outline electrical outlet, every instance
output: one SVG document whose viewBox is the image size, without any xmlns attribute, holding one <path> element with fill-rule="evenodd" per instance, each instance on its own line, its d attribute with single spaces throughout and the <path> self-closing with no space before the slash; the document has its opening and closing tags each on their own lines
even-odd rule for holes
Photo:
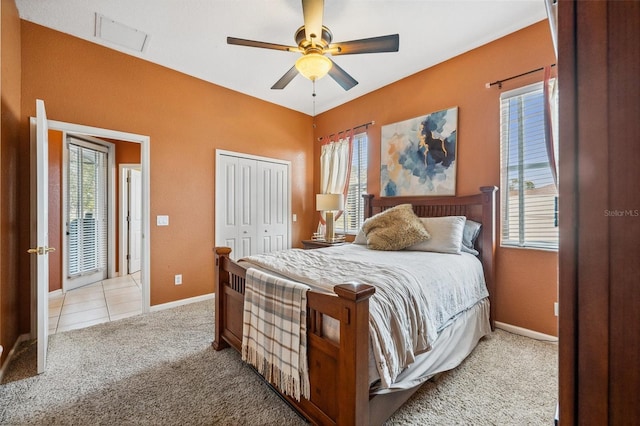
<svg viewBox="0 0 640 426">
<path fill-rule="evenodd" d="M 181 274 L 177 274 L 176 276 L 175 274 L 174 283 L 176 285 L 181 285 L 182 283 L 182 276 Z"/>
<path fill-rule="evenodd" d="M 559 314 L 559 304 L 560 303 L 556 302 L 554 304 L 554 312 L 555 316 L 558 316 Z"/>
</svg>

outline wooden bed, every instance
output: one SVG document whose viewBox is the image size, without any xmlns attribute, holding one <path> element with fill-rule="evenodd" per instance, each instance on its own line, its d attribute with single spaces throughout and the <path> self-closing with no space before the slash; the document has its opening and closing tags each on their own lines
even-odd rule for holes
<svg viewBox="0 0 640 426">
<path fill-rule="evenodd" d="M 376 292 L 374 287 L 360 283 L 346 283 L 333 288 L 338 297 L 313 291 L 308 291 L 307 304 L 307 346 L 311 394 L 309 400 L 302 398 L 300 402 L 283 395 L 284 399 L 313 424 L 364 425 L 382 423 L 415 392 L 417 388 L 386 394 L 370 395 L 368 379 L 368 364 L 360 361 L 369 358 L 369 298 Z M 491 301 L 490 320 L 493 329 L 495 299 L 494 276 L 496 186 L 480 187 L 480 194 L 457 197 L 409 197 L 375 198 L 371 195 L 365 195 L 365 218 L 399 204 L 410 203 L 419 217 L 461 216 L 482 223 L 481 232 L 476 243 Z M 244 287 L 246 270 L 230 259 L 231 248 L 215 247 L 215 339 L 212 345 L 216 351 L 231 346 L 240 352 L 242 339 Z M 340 343 L 335 343 L 322 335 L 322 319 L 325 314 L 340 321 Z"/>
</svg>

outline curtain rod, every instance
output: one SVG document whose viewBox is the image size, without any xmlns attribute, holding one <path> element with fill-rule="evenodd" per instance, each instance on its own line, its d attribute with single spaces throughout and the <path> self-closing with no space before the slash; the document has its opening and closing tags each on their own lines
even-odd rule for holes
<svg viewBox="0 0 640 426">
<path fill-rule="evenodd" d="M 498 88 L 502 88 L 502 83 L 507 81 L 521 77 L 532 73 L 544 70 L 544 67 L 539 67 L 541 68 L 534 69 L 517 75 L 506 78 L 501 80 L 497 80 L 494 82 L 490 83 L 486 83 L 485 86 L 486 88 L 490 88 L 491 86 L 498 85 Z M 556 65 L 556 64 L 552 64 L 551 67 L 557 66 Z"/>
<path fill-rule="evenodd" d="M 338 134 L 346 132 L 350 130 L 354 130 L 363 127 L 367 128 L 371 125 L 374 125 L 375 123 L 376 122 L 372 120 L 372 121 L 356 126 L 350 129 L 348 129 L 335 133 L 329 135 L 328 138 L 330 138 L 335 135 Z M 325 138 L 321 136 L 316 139 L 319 141 L 321 141 Z"/>
</svg>

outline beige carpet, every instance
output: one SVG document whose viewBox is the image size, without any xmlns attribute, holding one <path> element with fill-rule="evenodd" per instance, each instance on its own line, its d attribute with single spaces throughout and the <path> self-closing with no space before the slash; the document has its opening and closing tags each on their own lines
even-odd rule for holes
<svg viewBox="0 0 640 426">
<path fill-rule="evenodd" d="M 305 423 L 241 361 L 234 350 L 214 351 L 210 346 L 213 336 L 213 302 L 207 301 L 51 336 L 48 369 L 43 375 L 35 375 L 35 344 L 25 344 L 8 370 L 0 388 L 0 425 L 296 425 Z M 437 382 L 424 385 L 387 423 L 395 425 L 552 425 L 556 402 L 557 386 L 557 346 L 497 331 L 482 341 L 470 357 L 458 368 L 443 375 Z"/>
</svg>

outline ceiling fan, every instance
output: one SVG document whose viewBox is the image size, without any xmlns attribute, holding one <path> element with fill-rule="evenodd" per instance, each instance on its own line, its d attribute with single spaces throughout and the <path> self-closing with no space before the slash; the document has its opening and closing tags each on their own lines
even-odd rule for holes
<svg viewBox="0 0 640 426">
<path fill-rule="evenodd" d="M 397 34 L 369 38 L 336 43 L 332 43 L 332 32 L 322 24 L 323 18 L 324 0 L 302 0 L 304 23 L 295 33 L 295 40 L 298 46 L 289 46 L 265 42 L 249 40 L 232 37 L 227 37 L 227 44 L 303 53 L 293 67 L 286 72 L 270 89 L 284 89 L 298 73 L 313 81 L 323 77 L 328 73 L 346 91 L 358 84 L 356 80 L 326 55 L 329 54 L 333 56 L 341 55 L 386 52 L 397 52 L 399 48 L 399 35 Z"/>
</svg>

